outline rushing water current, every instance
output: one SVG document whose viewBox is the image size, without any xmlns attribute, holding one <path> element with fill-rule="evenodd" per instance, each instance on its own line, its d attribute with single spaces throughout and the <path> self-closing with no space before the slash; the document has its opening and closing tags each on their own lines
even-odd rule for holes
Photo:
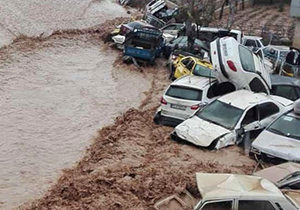
<svg viewBox="0 0 300 210">
<path fill-rule="evenodd" d="M 60 174 L 62 169 L 70 167 L 80 158 L 98 129 L 111 122 L 118 115 L 130 107 L 137 106 L 143 97 L 143 92 L 149 88 L 150 83 L 139 73 L 113 67 L 114 62 L 117 56 L 115 52 L 103 48 L 100 43 L 83 35 L 62 38 L 52 37 L 37 44 L 30 40 L 19 42 L 1 53 L 0 58 L 0 209 L 7 209 L 12 208 L 37 197 L 44 193 Z M 24 1 L 12 0 L 5 0 L 7 4 L 3 9 L 4 1 L 0 1 L 0 8 L 8 14 L 4 17 L 1 10 L 0 20 L 13 21 L 8 10 L 19 8 L 18 12 L 25 9 L 18 4 L 26 4 L 31 9 L 37 3 L 36 12 L 41 12 L 40 19 L 45 19 L 45 12 L 38 3 L 44 2 L 44 6 L 54 9 L 57 3 L 58 11 L 62 11 L 61 7 L 65 6 L 70 14 L 68 20 L 72 19 L 72 11 L 69 7 L 76 2 L 76 0 L 59 0 L 46 1 L 28 0 Z M 103 6 L 97 1 L 91 1 L 77 0 L 79 6 L 91 11 L 82 13 L 87 17 L 87 26 L 95 24 L 92 14 L 103 22 L 104 18 L 111 18 L 115 15 L 120 15 L 125 12 L 107 0 Z M 21 12 L 20 16 L 33 26 L 40 27 L 29 16 L 37 17 L 39 15 L 30 10 L 29 14 Z M 17 30 L 21 23 L 21 19 L 15 19 L 16 28 L 10 27 L 8 31 Z M 0 39 L 4 37 L 6 32 L 1 34 L 0 29 Z M 91 9 L 91 4 L 98 6 Z M 115 7 L 108 12 L 108 7 Z M 56 29 L 53 25 L 47 28 Z M 94 14 L 96 10 L 101 14 Z M 74 10 L 79 7 L 74 5 Z M 82 29 L 82 23 L 78 23 Z M 51 23 L 52 14 L 49 18 Z"/>
</svg>

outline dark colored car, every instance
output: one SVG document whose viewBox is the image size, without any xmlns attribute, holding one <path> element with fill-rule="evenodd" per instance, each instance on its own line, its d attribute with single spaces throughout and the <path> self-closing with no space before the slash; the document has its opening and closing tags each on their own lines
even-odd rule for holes
<svg viewBox="0 0 300 210">
<path fill-rule="evenodd" d="M 126 37 L 124 47 L 124 56 L 132 57 L 138 59 L 144 60 L 153 63 L 156 58 L 160 56 L 164 43 L 163 37 L 162 36 L 162 32 L 158 29 L 145 27 L 141 29 L 136 29 L 133 31 L 127 34 Z"/>
<path fill-rule="evenodd" d="M 151 25 L 145 22 L 139 21 L 132 21 L 134 22 L 125 23 L 127 24 L 122 24 L 120 28 L 120 35 L 125 35 L 130 32 L 134 30 L 135 29 L 140 29 L 146 27 L 152 27 Z"/>
<path fill-rule="evenodd" d="M 194 45 L 193 48 L 193 52 L 190 52 L 189 48 L 188 50 L 188 37 L 186 36 L 179 36 L 179 37 L 166 44 L 163 50 L 163 53 L 166 58 L 168 58 L 173 51 L 176 50 L 180 50 L 192 53 L 193 54 L 199 54 L 199 53 L 203 48 L 205 51 L 209 51 L 209 47 L 207 43 L 202 41 L 198 39 L 195 39 Z"/>
<path fill-rule="evenodd" d="M 300 98 L 300 79 L 289 77 L 277 75 L 270 75 L 272 87 L 271 92 L 271 94 L 280 96 L 294 101 Z"/>
</svg>

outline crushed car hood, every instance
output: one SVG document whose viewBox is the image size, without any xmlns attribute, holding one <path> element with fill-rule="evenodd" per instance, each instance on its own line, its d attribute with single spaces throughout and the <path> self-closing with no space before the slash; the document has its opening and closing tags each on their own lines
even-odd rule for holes
<svg viewBox="0 0 300 210">
<path fill-rule="evenodd" d="M 181 138 L 187 141 L 199 146 L 206 147 L 210 145 L 215 139 L 227 133 L 231 132 L 231 131 L 222 127 L 204 120 L 203 120 L 196 116 L 193 116 L 193 117 L 186 120 L 177 126 L 175 129 L 176 134 Z"/>
<path fill-rule="evenodd" d="M 294 140 L 289 137 L 284 136 L 273 133 L 267 130 L 264 130 L 257 138 L 252 144 L 253 147 L 260 150 L 262 152 L 282 159 L 294 161 L 300 161 L 300 141 L 298 140 Z"/>
</svg>

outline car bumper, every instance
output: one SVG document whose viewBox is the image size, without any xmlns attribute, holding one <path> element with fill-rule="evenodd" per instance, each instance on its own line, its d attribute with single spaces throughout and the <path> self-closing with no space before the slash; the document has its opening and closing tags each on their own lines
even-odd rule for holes
<svg viewBox="0 0 300 210">
<path fill-rule="evenodd" d="M 263 151 L 257 148 L 251 146 L 250 153 L 256 155 L 258 158 L 268 162 L 284 162 L 289 161 L 296 162 L 300 162 L 300 158 L 292 157 L 287 158 L 286 155 L 278 154 L 274 154 L 271 152 L 269 152 Z"/>
<path fill-rule="evenodd" d="M 173 127 L 175 127 L 179 124 L 183 122 L 183 120 L 175 118 L 165 116 L 161 116 L 161 124 Z"/>
</svg>

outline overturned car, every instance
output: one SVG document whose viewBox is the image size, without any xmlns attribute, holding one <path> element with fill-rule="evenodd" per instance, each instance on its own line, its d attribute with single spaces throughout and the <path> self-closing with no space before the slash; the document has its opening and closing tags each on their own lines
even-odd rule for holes
<svg viewBox="0 0 300 210">
<path fill-rule="evenodd" d="M 200 147 L 206 147 L 210 149 L 219 149 L 226 146 L 240 143 L 242 140 L 241 135 L 246 132 L 250 132 L 250 139 L 254 138 L 279 115 L 292 108 L 293 102 L 284 98 L 276 96 L 271 96 L 261 93 L 256 93 L 246 90 L 239 90 L 223 96 L 214 101 L 177 126 L 171 134 L 171 139 L 178 141 L 186 141 Z"/>
<path fill-rule="evenodd" d="M 214 68 L 216 72 L 216 77 L 220 82 L 229 81 L 233 83 L 237 89 L 246 89 L 250 90 L 254 92 L 263 92 L 269 94 L 271 87 L 271 82 L 268 70 L 266 68 L 264 63 L 264 59 L 262 54 L 256 54 L 243 45 L 238 43 L 234 38 L 230 37 L 225 37 L 217 39 L 211 43 L 211 51 L 210 49 L 212 63 Z"/>
</svg>

